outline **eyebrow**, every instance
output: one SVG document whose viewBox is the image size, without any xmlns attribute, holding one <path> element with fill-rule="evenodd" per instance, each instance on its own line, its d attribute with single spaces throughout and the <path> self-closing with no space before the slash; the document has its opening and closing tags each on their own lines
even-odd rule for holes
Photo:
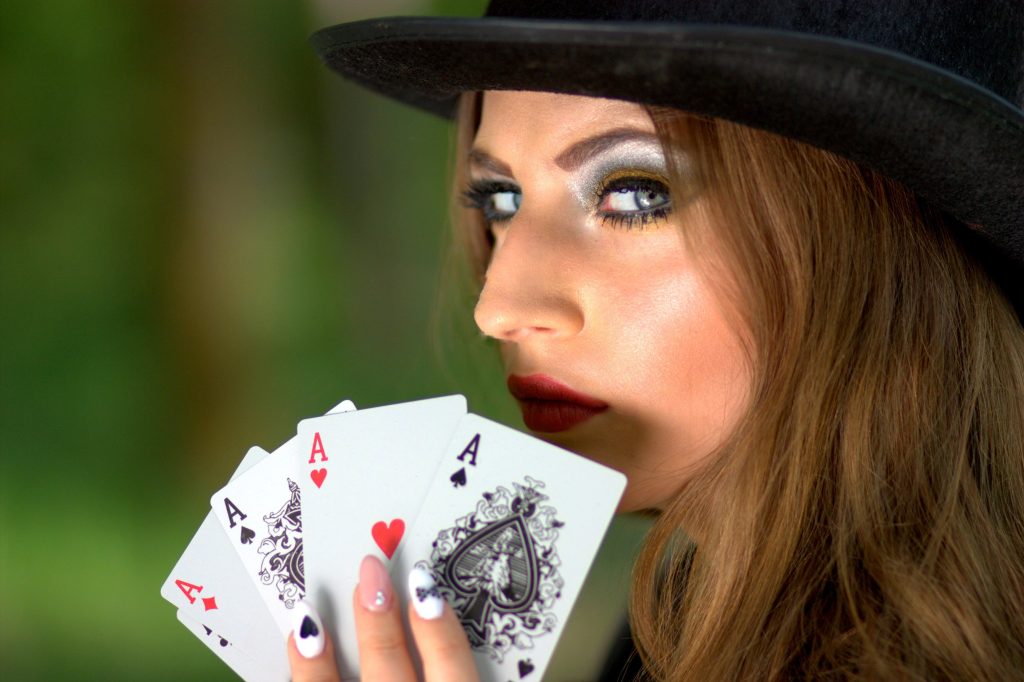
<svg viewBox="0 0 1024 682">
<path fill-rule="evenodd" d="M 556 165 L 567 172 L 575 170 L 589 158 L 617 145 L 632 141 L 651 142 L 659 141 L 657 135 L 653 132 L 632 128 L 624 127 L 610 130 L 588 137 L 574 143 L 560 153 L 554 160 Z M 513 176 L 510 167 L 480 148 L 473 148 L 468 155 L 469 165 L 504 175 Z"/>
</svg>

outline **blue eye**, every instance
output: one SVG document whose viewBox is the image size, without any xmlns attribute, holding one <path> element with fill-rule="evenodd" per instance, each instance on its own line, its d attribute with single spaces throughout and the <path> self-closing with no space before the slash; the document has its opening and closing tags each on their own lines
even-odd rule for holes
<svg viewBox="0 0 1024 682">
<path fill-rule="evenodd" d="M 611 180 L 606 180 L 595 193 L 596 211 L 603 222 L 611 222 L 629 229 L 637 225 L 643 226 L 667 216 L 671 209 L 671 201 L 668 187 L 663 183 L 650 177 L 621 175 Z M 512 218 L 521 205 L 522 194 L 518 187 L 508 182 L 484 180 L 473 180 L 462 193 L 465 207 L 481 210 L 487 222 L 491 224 L 507 222 Z"/>
<path fill-rule="evenodd" d="M 669 188 L 663 183 L 648 177 L 620 177 L 603 184 L 595 193 L 598 204 L 598 213 L 604 222 L 630 229 L 638 226 L 642 227 L 652 222 L 665 218 L 671 210 L 671 202 Z"/>
<path fill-rule="evenodd" d="M 498 192 L 492 195 L 491 199 L 494 207 L 497 212 L 514 212 L 518 209 L 521 202 L 521 194 L 514 192 L 508 191 L 506 192 Z"/>
<path fill-rule="evenodd" d="M 486 220 L 491 223 L 498 223 L 510 220 L 521 204 L 522 195 L 518 187 L 507 182 L 493 181 L 472 181 L 462 195 L 465 201 L 463 205 L 469 208 L 474 208 L 482 211 Z"/>
</svg>

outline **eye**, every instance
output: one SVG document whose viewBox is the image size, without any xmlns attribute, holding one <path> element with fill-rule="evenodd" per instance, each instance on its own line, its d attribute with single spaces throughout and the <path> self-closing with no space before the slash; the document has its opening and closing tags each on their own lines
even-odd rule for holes
<svg viewBox="0 0 1024 682">
<path fill-rule="evenodd" d="M 650 176 L 618 174 L 604 181 L 595 193 L 596 211 L 603 222 L 610 222 L 628 229 L 638 225 L 643 226 L 666 217 L 671 210 L 670 191 L 665 183 Z M 464 206 L 482 211 L 487 222 L 492 226 L 509 221 L 520 207 L 522 199 L 521 189 L 510 183 L 490 180 L 473 180 L 462 193 Z"/>
<path fill-rule="evenodd" d="M 507 191 L 494 193 L 491 197 L 491 201 L 496 212 L 515 212 L 519 207 L 521 200 L 521 195 L 516 192 Z"/>
<path fill-rule="evenodd" d="M 627 229 L 637 226 L 643 226 L 666 217 L 671 211 L 670 191 L 666 184 L 652 177 L 620 175 L 606 180 L 595 193 L 598 204 L 597 212 L 603 221 L 623 226 Z"/>
<path fill-rule="evenodd" d="M 607 194 L 608 198 L 604 210 L 634 212 L 651 210 L 669 204 L 667 192 L 661 192 L 656 189 L 648 187 L 621 187 Z"/>
<path fill-rule="evenodd" d="M 498 223 L 510 220 L 521 204 L 522 194 L 518 187 L 507 182 L 483 180 L 473 180 L 462 194 L 464 201 L 464 206 L 481 210 L 489 223 Z"/>
</svg>

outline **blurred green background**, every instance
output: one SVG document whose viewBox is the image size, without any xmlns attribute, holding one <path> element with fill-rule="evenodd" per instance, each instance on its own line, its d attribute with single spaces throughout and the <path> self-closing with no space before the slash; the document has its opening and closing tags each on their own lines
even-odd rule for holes
<svg viewBox="0 0 1024 682">
<path fill-rule="evenodd" d="M 209 508 L 209 500 L 253 443 L 272 449 L 292 435 L 297 421 L 351 397 L 360 408 L 454 392 L 466 393 L 473 411 L 521 428 L 496 359 L 474 333 L 443 333 L 446 362 L 439 360 L 432 323 L 446 242 L 449 125 L 349 85 L 322 67 L 306 41 L 310 33 L 329 24 L 387 15 L 481 15 L 485 0 L 281 2 L 277 0 L 108 2 L 19 0 L 0 4 L 0 267 L 0 678 L 7 680 L 231 680 L 234 674 L 179 624 L 158 589 Z M 643 522 L 626 519 L 615 522 L 546 679 L 586 680 L 605 653 L 625 600 L 629 561 L 639 543 Z"/>
</svg>

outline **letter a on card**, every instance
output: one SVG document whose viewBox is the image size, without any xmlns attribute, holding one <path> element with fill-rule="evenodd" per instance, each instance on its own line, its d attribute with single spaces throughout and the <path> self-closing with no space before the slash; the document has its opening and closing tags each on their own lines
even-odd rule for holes
<svg viewBox="0 0 1024 682">
<path fill-rule="evenodd" d="M 315 432 L 312 446 L 311 453 L 308 463 L 313 465 L 316 461 L 316 455 L 319 454 L 322 462 L 328 461 L 321 438 L 320 432 Z"/>
<path fill-rule="evenodd" d="M 193 594 L 193 592 L 202 592 L 203 587 L 177 578 L 175 581 L 176 586 L 181 590 L 190 604 L 194 604 L 196 598 Z"/>
<path fill-rule="evenodd" d="M 469 464 L 476 467 L 476 458 L 480 440 L 480 434 L 476 433 L 457 458 L 460 461 L 464 461 L 467 456 L 469 457 Z"/>
<path fill-rule="evenodd" d="M 328 460 L 322 440 L 320 432 L 316 431 L 313 438 L 310 457 L 307 464 L 315 465 L 317 461 L 317 455 L 320 455 L 320 462 L 327 462 Z M 327 476 L 328 471 L 326 467 L 316 468 L 310 470 L 310 478 L 317 488 L 321 488 Z"/>
</svg>

